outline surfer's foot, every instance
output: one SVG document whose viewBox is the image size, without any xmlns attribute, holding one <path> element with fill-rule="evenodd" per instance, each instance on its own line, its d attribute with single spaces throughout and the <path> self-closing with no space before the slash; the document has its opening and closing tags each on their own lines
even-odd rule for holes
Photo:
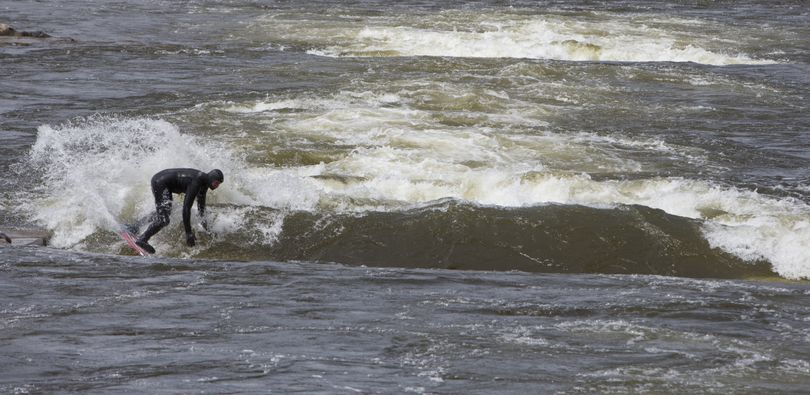
<svg viewBox="0 0 810 395">
<path fill-rule="evenodd" d="M 138 240 L 134 243 L 146 251 L 151 254 L 155 254 L 155 249 L 149 244 L 146 241 Z"/>
</svg>

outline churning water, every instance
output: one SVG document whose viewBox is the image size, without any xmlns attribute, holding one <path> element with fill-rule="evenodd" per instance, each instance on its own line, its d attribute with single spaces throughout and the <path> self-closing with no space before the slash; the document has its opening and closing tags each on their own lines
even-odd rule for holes
<svg viewBox="0 0 810 395">
<path fill-rule="evenodd" d="M 52 38 L 0 37 L 0 226 L 39 226 L 53 232 L 50 248 L 0 248 L 0 389 L 4 392 L 359 392 L 363 393 L 574 392 L 800 392 L 810 384 L 809 326 L 810 270 L 810 7 L 804 2 L 558 2 L 554 1 L 406 2 L 156 1 L 46 3 L 17 1 L 0 5 L 0 21 L 21 30 L 44 30 Z M 115 233 L 119 225 L 148 215 L 154 208 L 148 181 L 155 172 L 169 167 L 220 168 L 226 183 L 208 195 L 210 235 L 193 222 L 201 243 L 185 247 L 179 209 L 170 225 L 152 240 L 159 253 L 147 259 L 134 258 Z"/>
</svg>

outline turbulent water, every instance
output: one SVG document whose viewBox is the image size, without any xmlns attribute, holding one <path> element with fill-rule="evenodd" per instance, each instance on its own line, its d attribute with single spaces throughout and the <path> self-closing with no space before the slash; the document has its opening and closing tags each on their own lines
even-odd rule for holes
<svg viewBox="0 0 810 395">
<path fill-rule="evenodd" d="M 198 392 L 587 392 L 800 392 L 810 384 L 809 312 L 810 235 L 810 5 L 803 1 L 673 2 L 512 1 L 444 2 L 406 1 L 62 1 L 53 3 L 24 0 L 0 3 L 0 21 L 20 31 L 44 31 L 50 38 L 0 36 L 0 227 L 40 227 L 51 231 L 50 248 L 0 247 L 0 391 L 14 393 L 63 391 Z M 222 168 L 225 184 L 208 194 L 210 235 L 192 218 L 199 245 L 187 248 L 177 206 L 170 225 L 151 240 L 158 254 L 145 260 L 133 256 L 114 231 L 154 211 L 149 182 L 155 172 L 170 167 Z"/>
<path fill-rule="evenodd" d="M 235 263 L 165 259 L 144 263 L 143 259 L 22 249 L 0 257 L 0 288 L 9 300 L 0 312 L 1 390 L 5 393 L 464 393 L 806 393 L 809 383 L 810 290 L 805 286 L 644 276 L 609 276 L 364 268 L 307 263 Z"/>
</svg>

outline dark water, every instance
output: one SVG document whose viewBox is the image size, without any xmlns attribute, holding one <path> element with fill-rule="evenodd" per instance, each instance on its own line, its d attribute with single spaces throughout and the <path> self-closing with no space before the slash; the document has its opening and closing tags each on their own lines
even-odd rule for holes
<svg viewBox="0 0 810 395">
<path fill-rule="evenodd" d="M 50 39 L 0 36 L 0 228 L 35 226 L 52 232 L 51 248 L 0 247 L 0 393 L 67 392 L 247 392 L 402 393 L 583 392 L 588 393 L 803 392 L 810 369 L 806 337 L 810 234 L 810 8 L 805 1 L 673 2 L 618 2 L 160 1 L 0 2 L 0 21 L 23 31 L 45 31 Z M 208 196 L 210 235 L 192 218 L 199 245 L 185 247 L 179 209 L 170 226 L 151 240 L 159 254 L 144 261 L 133 256 L 114 231 L 152 212 L 149 177 L 167 167 L 221 168 L 226 182 Z"/>
<path fill-rule="evenodd" d="M 762 392 L 803 393 L 810 384 L 808 353 L 810 290 L 807 286 L 760 282 L 696 280 L 670 277 L 566 275 L 404 269 L 355 268 L 311 263 L 217 262 L 116 257 L 22 248 L 2 250 L 0 287 L 6 300 L 0 311 L 3 372 L 0 387 L 4 393 L 80 392 L 85 393 L 253 393 L 257 392 L 358 393 L 757 393 Z"/>
</svg>

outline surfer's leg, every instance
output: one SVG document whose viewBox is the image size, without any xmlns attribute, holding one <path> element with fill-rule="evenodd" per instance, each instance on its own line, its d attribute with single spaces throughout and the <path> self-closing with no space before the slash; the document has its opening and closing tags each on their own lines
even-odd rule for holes
<svg viewBox="0 0 810 395">
<path fill-rule="evenodd" d="M 135 243 L 151 253 L 154 253 L 154 248 L 147 243 L 149 239 L 170 223 L 170 216 L 172 205 L 172 196 L 170 191 L 166 189 L 155 192 L 156 208 L 156 212 L 151 223 L 147 229 L 139 238 Z"/>
<path fill-rule="evenodd" d="M 152 222 L 154 217 L 155 217 L 154 213 L 143 217 L 131 223 L 127 223 L 123 225 L 124 229 L 131 234 L 136 236 L 140 233 L 140 229 L 144 226 Z"/>
<path fill-rule="evenodd" d="M 141 229 L 145 226 L 155 221 L 157 215 L 153 212 L 139 219 L 132 223 L 126 224 L 125 225 L 126 230 L 130 233 L 134 235 L 139 234 Z"/>
</svg>

